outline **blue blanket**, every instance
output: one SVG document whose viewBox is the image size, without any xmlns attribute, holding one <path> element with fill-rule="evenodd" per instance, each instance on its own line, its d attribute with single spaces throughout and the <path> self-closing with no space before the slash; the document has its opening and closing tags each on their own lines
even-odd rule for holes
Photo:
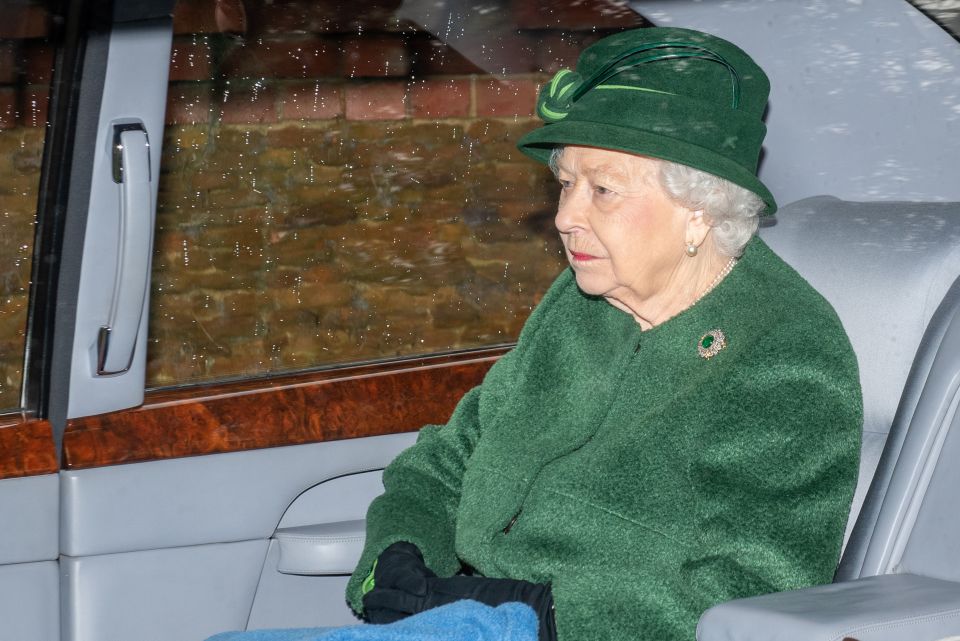
<svg viewBox="0 0 960 641">
<path fill-rule="evenodd" d="M 529 606 L 518 603 L 508 603 L 494 608 L 474 601 L 465 600 L 430 610 L 389 625 L 360 625 L 337 628 L 309 628 L 222 633 L 211 637 L 208 641 L 439 641 L 537 641 L 539 623 L 534 612 Z"/>
</svg>

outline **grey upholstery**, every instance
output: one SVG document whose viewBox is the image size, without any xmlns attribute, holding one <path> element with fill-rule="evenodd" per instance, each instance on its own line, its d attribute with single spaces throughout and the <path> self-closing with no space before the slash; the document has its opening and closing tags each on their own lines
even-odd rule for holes
<svg viewBox="0 0 960 641">
<path fill-rule="evenodd" d="M 59 546 L 58 533 L 59 516 L 58 509 L 59 490 L 57 474 L 0 480 L 0 515 L 4 516 L 0 534 L 0 565 L 6 564 L 56 560 Z"/>
<path fill-rule="evenodd" d="M 357 619 L 345 602 L 344 591 L 349 575 L 357 564 L 365 537 L 365 513 L 370 502 L 383 491 L 381 470 L 339 477 L 319 484 L 300 494 L 285 512 L 272 541 L 258 586 L 247 629 L 265 628 L 335 626 L 357 623 Z M 409 443 L 413 442 L 414 434 L 409 434 Z"/>
<path fill-rule="evenodd" d="M 816 197 L 783 209 L 777 225 L 764 232 L 773 246 L 832 302 L 852 339 L 860 364 L 865 406 L 864 447 L 860 484 L 850 522 L 857 518 L 841 561 L 836 584 L 720 604 L 703 615 L 698 633 L 700 641 L 802 640 L 855 638 L 865 641 L 940 639 L 960 632 L 960 518 L 955 497 L 960 483 L 960 471 L 952 462 L 960 459 L 960 427 L 955 428 L 960 394 L 960 203 L 850 203 Z"/>
<path fill-rule="evenodd" d="M 861 641 L 935 641 L 960 630 L 960 584 L 914 575 L 886 575 L 795 592 L 778 593 L 733 602 L 722 608 L 713 608 L 702 617 L 698 634 L 699 640 L 776 641 L 840 641 L 848 636 Z"/>
<path fill-rule="evenodd" d="M 946 579 L 960 580 L 960 547 L 957 535 L 960 525 L 956 505 L 956 491 L 960 484 L 960 476 L 953 462 L 960 458 L 960 428 L 955 428 L 960 371 L 960 282 L 956 282 L 948 293 L 926 333 L 879 467 L 854 533 L 854 544 L 845 556 L 839 578 L 849 578 L 894 572 L 913 572 Z"/>
<path fill-rule="evenodd" d="M 340 626 L 359 623 L 355 616 L 347 605 L 344 596 L 349 575 L 312 576 L 285 574 L 278 571 L 279 555 L 279 544 L 277 540 L 273 540 L 266 558 L 247 626 L 248 630 L 267 628 L 290 628 Z"/>
<path fill-rule="evenodd" d="M 59 621 L 59 585 L 58 566 L 56 560 L 33 563 L 22 563 L 0 566 L 0 641 L 51 641 L 59 639 L 60 628 Z"/>
<path fill-rule="evenodd" d="M 221 631 L 243 629 L 252 606 L 257 582 L 268 545 L 265 540 L 151 550 L 77 558 L 62 557 L 60 562 L 63 622 L 61 641 L 180 641 L 201 640 Z"/>
<path fill-rule="evenodd" d="M 61 472 L 62 552 L 73 557 L 219 542 L 227 540 L 269 539 L 287 508 L 305 489 L 345 474 L 381 469 L 415 440 L 415 434 L 400 434 L 364 439 L 355 439 L 207 456 L 201 459 L 185 458 L 74 471 Z"/>
<path fill-rule="evenodd" d="M 57 560 L 59 544 L 58 533 L 59 517 L 58 506 L 59 490 L 58 475 L 52 474 L 0 480 L 0 641 L 54 641 L 59 639 L 59 580 Z"/>
<path fill-rule="evenodd" d="M 355 620 L 342 598 L 346 576 L 305 577 L 278 573 L 279 543 L 270 539 L 279 525 L 287 530 L 311 523 L 328 523 L 360 518 L 379 483 L 379 470 L 414 441 L 416 434 L 402 434 L 62 472 L 62 511 L 61 570 L 63 613 L 63 641 L 107 641 L 123 639 L 181 641 L 201 640 L 217 632 L 267 625 L 337 625 Z"/>
<path fill-rule="evenodd" d="M 362 552 L 365 541 L 365 519 L 354 520 L 277 529 L 274 538 L 279 542 L 280 554 L 277 570 L 285 574 L 310 575 L 342 575 L 352 573 Z"/>
<path fill-rule="evenodd" d="M 372 500 L 383 492 L 382 470 L 377 470 L 351 474 L 322 482 L 301 493 L 285 512 L 278 526 L 279 529 L 308 525 L 365 519 L 367 508 Z M 407 435 L 408 441 L 399 443 L 403 448 L 413 444 L 416 435 L 412 433 Z"/>
</svg>

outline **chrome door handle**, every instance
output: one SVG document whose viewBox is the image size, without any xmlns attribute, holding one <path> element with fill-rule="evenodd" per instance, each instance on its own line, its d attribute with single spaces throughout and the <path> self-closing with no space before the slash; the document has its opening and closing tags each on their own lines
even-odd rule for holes
<svg viewBox="0 0 960 641">
<path fill-rule="evenodd" d="M 119 186 L 120 214 L 119 219 L 117 263 L 108 323 L 100 328 L 97 343 L 97 375 L 119 374 L 128 370 L 132 362 L 148 285 L 151 244 L 151 202 L 150 143 L 143 123 L 124 123 L 113 125 L 113 179 Z"/>
</svg>

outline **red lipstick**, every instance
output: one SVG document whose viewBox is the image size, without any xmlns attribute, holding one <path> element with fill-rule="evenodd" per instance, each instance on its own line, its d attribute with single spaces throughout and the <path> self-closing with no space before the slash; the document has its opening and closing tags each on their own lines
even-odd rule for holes
<svg viewBox="0 0 960 641">
<path fill-rule="evenodd" d="M 571 256 L 574 260 L 582 262 L 590 261 L 596 259 L 597 257 L 589 254 L 576 252 L 572 250 L 569 250 Z"/>
</svg>

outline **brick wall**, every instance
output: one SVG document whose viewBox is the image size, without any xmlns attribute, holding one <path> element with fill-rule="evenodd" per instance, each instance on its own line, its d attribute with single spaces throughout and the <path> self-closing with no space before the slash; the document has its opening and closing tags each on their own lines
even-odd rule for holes
<svg viewBox="0 0 960 641">
<path fill-rule="evenodd" d="M 399 19 L 393 0 L 365 0 L 359 3 L 291 2 L 270 6 L 249 4 L 216 22 L 200 3 L 178 4 L 154 271 L 148 382 L 159 385 L 501 343 L 514 340 L 527 315 L 564 264 L 552 225 L 554 190 L 551 175 L 516 151 L 515 139 L 538 123 L 532 114 L 538 87 L 556 68 L 571 66 L 582 47 L 605 34 L 636 23 L 636 16 L 612 0 L 560 3 L 537 0 L 500 0 L 488 3 L 485 21 L 488 42 L 461 40 L 453 48 L 419 26 Z"/>
</svg>

